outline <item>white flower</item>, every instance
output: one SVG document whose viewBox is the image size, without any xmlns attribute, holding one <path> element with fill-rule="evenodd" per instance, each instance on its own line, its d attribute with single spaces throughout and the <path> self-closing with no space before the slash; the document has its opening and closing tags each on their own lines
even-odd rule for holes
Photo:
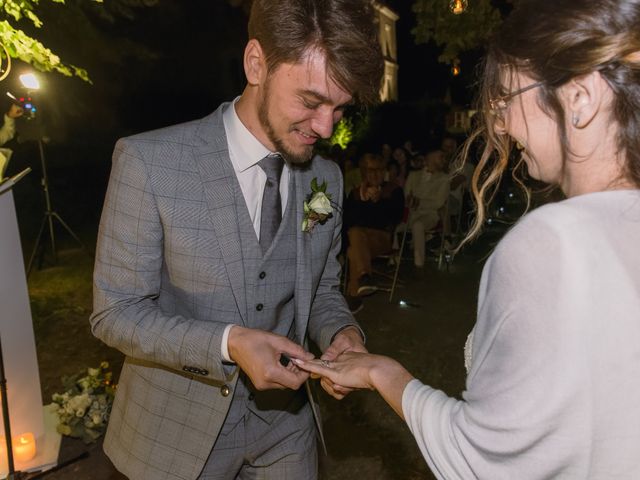
<svg viewBox="0 0 640 480">
<path fill-rule="evenodd" d="M 74 413 L 78 417 L 83 417 L 91 404 L 92 400 L 87 393 L 84 393 L 71 398 L 67 404 L 66 409 L 68 413 Z"/>
<path fill-rule="evenodd" d="M 304 214 L 301 227 L 303 232 L 311 233 L 317 224 L 324 224 L 328 218 L 332 216 L 333 209 L 331 203 L 331 195 L 326 193 L 327 184 L 326 181 L 319 185 L 316 177 L 312 179 L 311 186 L 311 193 L 303 203 L 303 208 Z"/>
<path fill-rule="evenodd" d="M 330 200 L 324 192 L 319 191 L 314 193 L 311 199 L 308 204 L 310 210 L 316 213 L 323 215 L 328 215 L 332 213 L 332 208 Z"/>
<path fill-rule="evenodd" d="M 91 416 L 94 425 L 98 425 L 102 424 L 102 420 L 103 416 L 100 412 L 96 412 Z"/>
</svg>

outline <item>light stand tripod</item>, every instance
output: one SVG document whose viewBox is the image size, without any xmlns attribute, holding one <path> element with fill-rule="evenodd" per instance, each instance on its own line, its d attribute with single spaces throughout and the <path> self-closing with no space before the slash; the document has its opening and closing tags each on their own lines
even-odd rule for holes
<svg viewBox="0 0 640 480">
<path fill-rule="evenodd" d="M 42 178 L 41 183 L 44 193 L 46 209 L 44 214 L 36 241 L 27 267 L 26 274 L 28 276 L 32 268 L 34 260 L 39 248 L 42 248 L 41 256 L 44 256 L 44 245 L 41 245 L 42 237 L 46 226 L 48 225 L 50 240 L 54 263 L 57 263 L 57 254 L 55 242 L 54 225 L 53 219 L 56 219 L 64 228 L 78 243 L 83 249 L 85 248 L 82 242 L 79 238 L 60 216 L 58 213 L 53 210 L 52 204 L 49 193 L 49 185 L 42 139 L 37 139 L 42 170 Z"/>
</svg>

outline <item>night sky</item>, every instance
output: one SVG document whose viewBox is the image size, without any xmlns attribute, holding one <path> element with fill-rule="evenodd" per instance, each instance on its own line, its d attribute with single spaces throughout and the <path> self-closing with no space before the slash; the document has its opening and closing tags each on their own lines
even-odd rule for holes
<svg viewBox="0 0 640 480">
<path fill-rule="evenodd" d="M 471 92 L 467 88 L 476 58 L 472 54 L 463 68 L 463 75 L 458 78 L 453 78 L 450 72 L 450 66 L 438 62 L 439 48 L 432 44 L 416 44 L 411 31 L 416 25 L 415 15 L 411 10 L 413 2 L 406 0 L 387 0 L 387 4 L 399 14 L 400 18 L 397 23 L 398 61 L 400 65 L 399 74 L 399 89 L 401 102 L 416 102 L 422 100 L 430 100 L 444 97 L 449 86 L 453 99 L 462 104 L 468 104 L 471 100 Z"/>
</svg>

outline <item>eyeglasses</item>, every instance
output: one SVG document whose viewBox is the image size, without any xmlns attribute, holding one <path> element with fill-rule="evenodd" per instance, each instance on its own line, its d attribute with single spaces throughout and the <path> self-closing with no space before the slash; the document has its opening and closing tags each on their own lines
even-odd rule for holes
<svg viewBox="0 0 640 480">
<path fill-rule="evenodd" d="M 515 97 L 535 88 L 542 86 L 545 82 L 537 82 L 520 89 L 503 96 L 498 97 L 494 99 L 490 99 L 489 102 L 490 108 L 489 113 L 493 116 L 503 121 L 504 119 L 504 112 L 508 107 L 510 103 Z"/>
</svg>

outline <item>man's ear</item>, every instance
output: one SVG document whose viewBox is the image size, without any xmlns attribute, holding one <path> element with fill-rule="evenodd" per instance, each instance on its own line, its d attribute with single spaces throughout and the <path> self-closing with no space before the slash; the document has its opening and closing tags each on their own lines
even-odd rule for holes
<svg viewBox="0 0 640 480">
<path fill-rule="evenodd" d="M 266 60 L 260 43 L 255 39 L 250 39 L 246 46 L 244 53 L 244 69 L 248 84 L 253 86 L 260 84 L 266 76 Z"/>
<path fill-rule="evenodd" d="M 571 125 L 576 128 L 583 128 L 589 125 L 590 123 L 602 109 L 609 95 L 609 87 L 606 81 L 598 71 L 576 77 L 563 87 L 563 95 L 565 102 L 565 108 Z"/>
</svg>

